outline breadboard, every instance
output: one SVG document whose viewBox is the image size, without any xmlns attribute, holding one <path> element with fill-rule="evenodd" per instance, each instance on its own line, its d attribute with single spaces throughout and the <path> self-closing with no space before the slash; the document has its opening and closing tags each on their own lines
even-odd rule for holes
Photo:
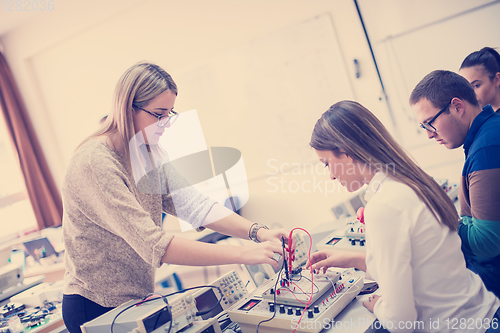
<svg viewBox="0 0 500 333">
<path fill-rule="evenodd" d="M 308 303 L 311 296 L 311 290 L 313 294 L 311 303 L 313 303 L 330 289 L 338 287 L 336 285 L 342 275 L 338 272 L 327 272 L 327 274 L 321 274 L 321 277 L 312 280 L 303 276 L 299 278 L 292 276 L 291 281 L 287 281 L 283 286 L 278 285 L 278 287 L 275 291 L 274 285 L 272 286 L 262 294 L 262 297 L 267 300 L 276 304 L 291 305 L 300 306 L 304 307 Z"/>
</svg>

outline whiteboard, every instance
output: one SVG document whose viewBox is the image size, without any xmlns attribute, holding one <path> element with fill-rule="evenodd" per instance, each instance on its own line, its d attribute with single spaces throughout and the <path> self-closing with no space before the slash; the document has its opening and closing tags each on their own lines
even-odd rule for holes
<svg viewBox="0 0 500 333">
<path fill-rule="evenodd" d="M 333 104 L 341 99 L 353 99 L 354 95 L 330 15 L 324 14 L 278 31 L 235 49 L 225 51 L 202 63 L 172 74 L 180 89 L 176 104 L 176 110 L 197 109 L 208 146 L 227 146 L 241 150 L 249 179 L 265 176 L 275 171 L 275 167 L 297 163 L 307 163 L 318 159 L 309 146 L 310 137 L 316 120 Z"/>
</svg>

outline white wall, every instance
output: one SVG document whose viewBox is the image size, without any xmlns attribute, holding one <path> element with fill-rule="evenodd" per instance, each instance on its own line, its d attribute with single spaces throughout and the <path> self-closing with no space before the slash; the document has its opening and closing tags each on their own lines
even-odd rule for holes
<svg viewBox="0 0 500 333">
<path fill-rule="evenodd" d="M 175 109 L 182 111 L 197 108 L 208 146 L 225 145 L 241 149 L 250 179 L 250 200 L 243 210 L 244 215 L 254 220 L 272 224 L 277 222 L 289 226 L 310 226 L 333 219 L 330 207 L 344 200 L 347 195 L 338 185 L 327 184 L 327 175 L 313 164 L 300 169 L 296 163 L 315 163 L 316 157 L 307 148 L 309 131 L 320 114 L 339 99 L 355 99 L 373 111 L 410 150 L 421 164 L 428 157 L 420 147 L 425 139 L 420 135 L 406 136 L 416 125 L 406 102 L 414 82 L 408 79 L 405 90 L 398 90 L 401 84 L 392 73 L 415 73 L 413 79 L 423 77 L 429 70 L 450 63 L 448 68 L 457 69 L 460 59 L 481 46 L 461 38 L 461 33 L 447 32 L 445 36 L 435 35 L 436 40 L 447 41 L 446 52 L 432 44 L 415 45 L 407 50 L 430 55 L 423 66 L 405 63 L 409 68 L 400 69 L 385 52 L 388 37 L 485 3 L 489 1 L 444 0 L 430 1 L 363 0 L 359 2 L 378 60 L 398 127 L 393 128 L 362 28 L 352 0 L 270 0 L 240 1 L 227 0 L 147 1 L 89 1 L 75 5 L 61 0 L 55 3 L 55 10 L 28 22 L 0 37 L 4 50 L 21 90 L 57 183 L 61 184 L 66 166 L 77 144 L 95 129 L 100 118 L 108 112 L 115 83 L 124 70 L 141 59 L 155 62 L 171 73 L 180 87 Z M 424 164 L 439 177 L 454 178 L 462 151 L 446 152 L 439 150 L 439 162 L 444 168 Z M 360 62 L 361 77 L 356 80 L 353 59 Z M 285 174 L 270 175 L 275 169 L 269 165 L 278 166 Z M 332 56 L 331 67 L 320 55 Z M 311 54 L 307 50 L 315 51 L 318 67 Z M 458 42 L 461 47 L 457 53 L 452 49 Z M 325 185 L 333 192 L 325 195 Z M 459 31 L 471 29 L 465 24 Z M 498 11 L 498 4 L 488 9 Z M 488 40 L 495 38 L 497 34 L 491 33 Z"/>
<path fill-rule="evenodd" d="M 448 178 L 458 183 L 464 160 L 463 149 L 449 150 L 436 144 L 434 140 L 428 140 L 426 133 L 418 128 L 415 116 L 408 102 L 411 92 L 417 83 L 427 74 L 435 69 L 458 70 L 463 59 L 469 54 L 485 46 L 500 47 L 499 30 L 500 1 L 487 0 L 453 0 L 431 0 L 409 1 L 388 0 L 380 1 L 361 0 L 360 4 L 389 97 L 389 101 L 398 127 L 399 141 L 406 147 L 425 170 L 435 177 Z M 372 15 L 375 11 L 379 14 Z"/>
</svg>

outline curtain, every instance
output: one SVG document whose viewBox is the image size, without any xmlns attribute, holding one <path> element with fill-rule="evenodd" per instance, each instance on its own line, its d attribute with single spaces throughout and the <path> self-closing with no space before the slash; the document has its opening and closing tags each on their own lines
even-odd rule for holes
<svg viewBox="0 0 500 333">
<path fill-rule="evenodd" d="M 61 225 L 62 221 L 62 200 L 51 174 L 27 112 L 7 63 L 2 53 L 0 51 L 0 107 L 2 110 L 8 130 L 13 142 L 20 164 L 24 178 L 29 198 L 32 205 L 39 229 L 48 227 Z"/>
</svg>

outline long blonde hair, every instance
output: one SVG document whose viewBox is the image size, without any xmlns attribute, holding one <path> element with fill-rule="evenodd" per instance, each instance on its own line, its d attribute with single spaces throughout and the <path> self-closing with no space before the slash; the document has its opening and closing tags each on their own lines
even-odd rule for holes
<svg viewBox="0 0 500 333">
<path fill-rule="evenodd" d="M 123 148 L 126 161 L 130 161 L 130 156 L 129 143 L 135 134 L 133 117 L 134 107 L 143 107 L 148 104 L 151 100 L 165 91 L 170 90 L 177 96 L 177 87 L 171 76 L 167 72 L 157 65 L 145 62 L 141 62 L 134 65 L 127 70 L 120 78 L 115 88 L 113 102 L 112 111 L 105 121 L 101 128 L 87 138 L 84 142 L 92 138 L 106 134 L 110 136 L 118 136 L 120 142 Z"/>
<path fill-rule="evenodd" d="M 310 144 L 315 150 L 332 151 L 335 155 L 344 152 L 355 160 L 365 164 L 374 170 L 379 170 L 384 172 L 390 177 L 404 184 L 408 185 L 433 213 L 436 219 L 453 231 L 457 231 L 459 216 L 451 200 L 438 183 L 426 173 L 412 160 L 401 146 L 395 141 L 381 122 L 367 109 L 355 101 L 340 101 L 332 106 L 323 114 L 314 127 Z"/>
</svg>

